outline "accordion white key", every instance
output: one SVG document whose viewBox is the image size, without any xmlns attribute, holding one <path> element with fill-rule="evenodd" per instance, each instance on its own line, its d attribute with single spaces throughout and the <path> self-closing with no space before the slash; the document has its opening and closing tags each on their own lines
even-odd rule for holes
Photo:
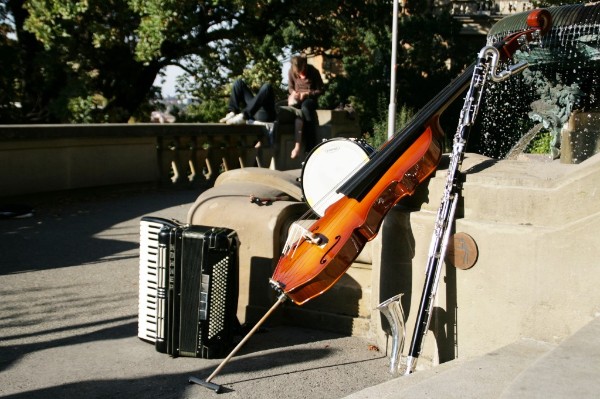
<svg viewBox="0 0 600 399">
<path fill-rule="evenodd" d="M 159 259 L 159 235 L 160 231 L 164 226 L 174 228 L 179 225 L 177 222 L 167 220 L 161 218 L 145 217 L 140 220 L 140 244 L 139 267 L 139 290 L 138 313 L 138 338 L 155 344 L 157 336 L 157 306 L 159 275 L 158 271 Z"/>
</svg>

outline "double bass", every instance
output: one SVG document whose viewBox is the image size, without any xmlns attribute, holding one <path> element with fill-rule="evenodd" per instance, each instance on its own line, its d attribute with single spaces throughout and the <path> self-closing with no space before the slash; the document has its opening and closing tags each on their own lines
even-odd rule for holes
<svg viewBox="0 0 600 399">
<path fill-rule="evenodd" d="M 325 292 L 341 278 L 368 242 L 377 235 L 384 218 L 391 208 L 403 198 L 414 193 L 415 189 L 435 171 L 442 156 L 444 134 L 439 122 L 441 115 L 454 100 L 468 87 L 473 77 L 475 62 L 430 101 L 403 129 L 373 154 L 367 162 L 337 188 L 337 192 L 341 197 L 327 208 L 322 216 L 306 228 L 298 224 L 290 230 L 290 234 L 272 277 L 269 282 L 278 294 L 276 302 L 205 381 L 191 376 L 188 382 L 199 384 L 220 392 L 222 387 L 210 382 L 281 303 L 289 299 L 297 305 L 301 305 Z M 497 74 L 498 60 L 508 61 L 516 51 L 535 41 L 550 28 L 550 13 L 545 10 L 539 9 L 531 12 L 527 19 L 529 29 L 512 34 L 493 46 L 496 58 L 487 72 L 493 77 L 506 77 L 524 68 L 523 64 Z"/>
</svg>

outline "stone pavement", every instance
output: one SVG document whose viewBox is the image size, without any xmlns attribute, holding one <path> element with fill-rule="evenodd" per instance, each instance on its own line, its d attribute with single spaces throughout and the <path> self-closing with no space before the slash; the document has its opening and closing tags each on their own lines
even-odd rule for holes
<svg viewBox="0 0 600 399">
<path fill-rule="evenodd" d="M 171 358 L 137 338 L 137 318 L 139 250 L 139 219 L 147 215 L 185 220 L 188 209 L 199 193 L 195 191 L 156 190 L 148 187 L 48 195 L 17 199 L 34 207 L 34 215 L 28 219 L 0 219 L 0 398 L 128 398 L 210 398 L 218 395 L 204 387 L 188 384 L 188 377 L 206 378 L 220 363 L 220 359 Z M 213 381 L 224 386 L 223 398 L 349 398 L 353 399 L 416 398 L 596 398 L 600 389 L 600 316 L 561 343 L 521 340 L 485 355 L 471 359 L 463 358 L 396 379 L 388 373 L 388 360 L 383 350 L 378 350 L 363 338 L 343 336 L 322 331 L 268 324 L 255 335 Z"/>
<path fill-rule="evenodd" d="M 139 221 L 142 216 L 153 215 L 185 221 L 188 209 L 199 193 L 192 190 L 158 190 L 145 187 L 134 187 L 129 189 L 86 190 L 10 200 L 29 204 L 36 210 L 31 218 L 0 220 L 0 391 L 2 398 L 193 398 L 216 397 L 215 393 L 203 387 L 186 383 L 190 375 L 205 379 L 219 363 L 219 359 L 172 358 L 156 351 L 153 346 L 137 338 Z M 375 350 L 363 339 L 314 330 L 266 324 L 212 382 L 225 385 L 225 398 L 338 398 L 390 379 L 384 352 Z"/>
</svg>

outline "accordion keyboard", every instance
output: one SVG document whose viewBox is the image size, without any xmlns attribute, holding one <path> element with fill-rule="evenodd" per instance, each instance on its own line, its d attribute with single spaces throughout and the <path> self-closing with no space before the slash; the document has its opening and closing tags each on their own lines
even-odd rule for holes
<svg viewBox="0 0 600 399">
<path fill-rule="evenodd" d="M 140 222 L 140 238 L 139 291 L 138 318 L 138 337 L 149 342 L 155 342 L 157 334 L 157 312 L 158 266 L 158 239 L 160 230 L 164 225 L 156 221 L 143 218 Z"/>
</svg>

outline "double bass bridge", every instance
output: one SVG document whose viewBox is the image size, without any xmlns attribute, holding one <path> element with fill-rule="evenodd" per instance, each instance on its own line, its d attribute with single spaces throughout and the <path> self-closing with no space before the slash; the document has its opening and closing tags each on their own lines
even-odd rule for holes
<svg viewBox="0 0 600 399">
<path fill-rule="evenodd" d="M 296 221 L 291 226 L 282 252 L 283 256 L 291 253 L 292 258 L 296 249 L 304 240 L 311 244 L 319 246 L 322 248 L 328 243 L 327 237 L 319 233 L 315 233 L 311 231 L 302 224 L 302 222 L 314 222 L 312 221 L 305 220 L 303 221 Z"/>
</svg>

